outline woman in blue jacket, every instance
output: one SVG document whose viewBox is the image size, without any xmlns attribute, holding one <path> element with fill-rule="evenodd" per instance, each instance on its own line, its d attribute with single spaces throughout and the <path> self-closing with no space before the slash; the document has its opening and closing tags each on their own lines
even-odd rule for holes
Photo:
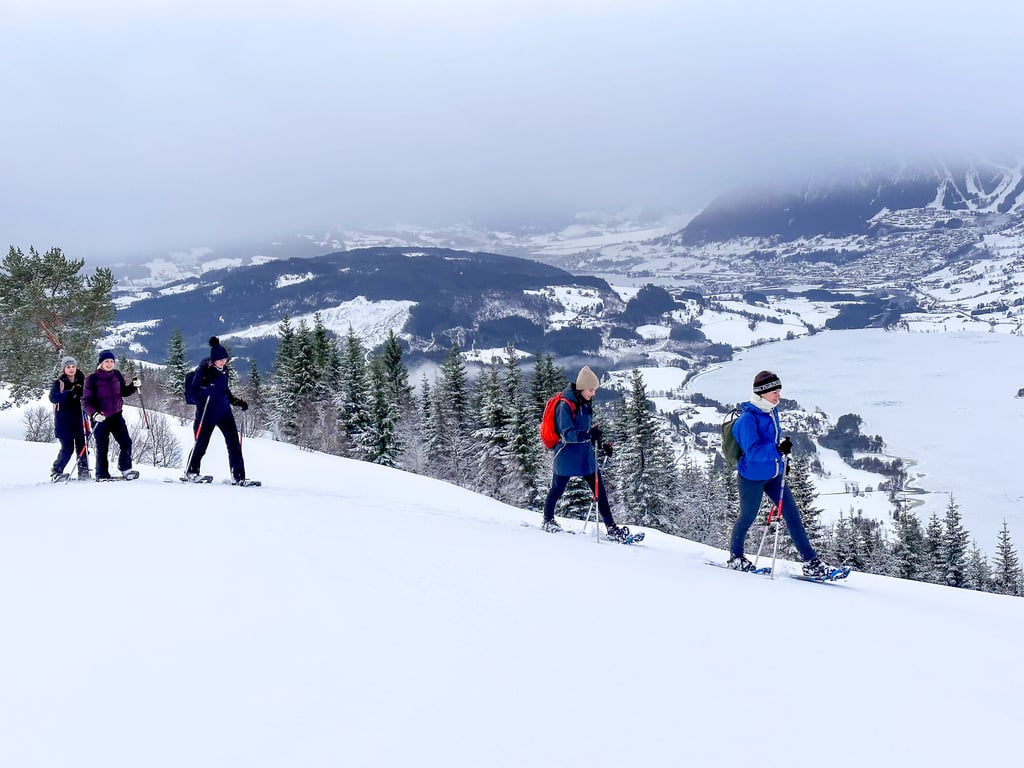
<svg viewBox="0 0 1024 768">
<path fill-rule="evenodd" d="M 552 484 L 545 501 L 543 527 L 545 531 L 556 532 L 563 530 L 554 519 L 554 510 L 571 477 L 580 476 L 595 492 L 595 482 L 599 513 L 606 527 L 607 537 L 614 540 L 625 540 L 629 531 L 616 525 L 611 513 L 603 481 L 601 482 L 595 454 L 595 445 L 600 447 L 610 457 L 612 450 L 611 443 L 602 443 L 603 432 L 592 424 L 592 400 L 599 386 L 599 380 L 587 365 L 579 371 L 575 384 L 571 383 L 563 392 L 563 399 L 556 404 L 554 415 L 559 442 L 555 448 Z"/>
<path fill-rule="evenodd" d="M 778 505 L 781 492 L 782 504 L 782 515 L 799 554 L 805 560 L 803 574 L 821 578 L 831 571 L 818 557 L 808 538 L 791 491 L 783 482 L 786 465 L 792 446 L 790 439 L 782 437 L 777 407 L 781 398 L 781 381 L 775 373 L 761 370 L 754 379 L 752 399 L 741 406 L 742 413 L 733 424 L 732 431 L 742 452 L 737 466 L 740 512 L 732 531 L 728 567 L 748 572 L 754 566 L 744 555 L 745 539 L 760 509 L 762 496 L 767 495 L 773 505 Z"/>
</svg>

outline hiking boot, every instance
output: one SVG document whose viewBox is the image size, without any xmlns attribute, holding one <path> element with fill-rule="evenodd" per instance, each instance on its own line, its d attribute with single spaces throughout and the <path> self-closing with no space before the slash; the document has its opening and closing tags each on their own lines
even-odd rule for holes
<svg viewBox="0 0 1024 768">
<path fill-rule="evenodd" d="M 80 481 L 87 481 L 92 479 L 91 471 L 87 468 L 79 468 L 77 475 L 77 479 Z"/>
<path fill-rule="evenodd" d="M 628 527 L 624 526 L 618 526 L 614 524 L 606 527 L 606 538 L 610 540 L 621 542 L 628 538 L 630 534 Z"/>
<path fill-rule="evenodd" d="M 559 524 L 553 519 L 548 520 L 544 520 L 541 527 L 543 531 L 549 532 L 556 533 L 564 531 Z"/>
<path fill-rule="evenodd" d="M 743 555 L 732 555 L 727 562 L 726 566 L 729 568 L 741 571 L 748 572 L 754 570 L 754 564 Z"/>
<path fill-rule="evenodd" d="M 831 573 L 832 568 L 825 564 L 817 556 L 815 558 L 805 563 L 802 568 L 802 572 L 804 576 L 814 578 L 825 578 Z"/>
</svg>

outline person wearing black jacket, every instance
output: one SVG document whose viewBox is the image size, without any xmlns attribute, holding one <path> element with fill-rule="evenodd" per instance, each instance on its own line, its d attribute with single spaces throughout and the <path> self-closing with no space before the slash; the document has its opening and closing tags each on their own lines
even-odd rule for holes
<svg viewBox="0 0 1024 768">
<path fill-rule="evenodd" d="M 239 434 L 231 407 L 238 406 L 244 411 L 249 407 L 246 401 L 233 395 L 228 387 L 228 353 L 220 343 L 218 337 L 210 337 L 211 354 L 199 364 L 192 381 L 191 401 L 196 402 L 196 413 L 194 426 L 195 444 L 191 453 L 186 471 L 186 478 L 195 481 L 201 477 L 200 466 L 215 427 L 221 430 L 226 443 L 232 480 L 238 484 L 246 479 L 246 475 Z"/>
<path fill-rule="evenodd" d="M 82 408 L 82 400 L 85 378 L 83 373 L 78 369 L 76 360 L 69 356 L 63 358 L 61 362 L 62 372 L 53 383 L 49 395 L 49 401 L 54 404 L 54 420 L 55 434 L 60 442 L 60 449 L 51 469 L 51 480 L 65 479 L 64 470 L 73 455 L 77 455 L 78 480 L 91 480 L 86 449 L 86 429 Z"/>
</svg>

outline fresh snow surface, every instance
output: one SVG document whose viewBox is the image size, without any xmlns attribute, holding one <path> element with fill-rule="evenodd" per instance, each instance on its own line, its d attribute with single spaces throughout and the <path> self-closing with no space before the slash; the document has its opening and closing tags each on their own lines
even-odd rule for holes
<svg viewBox="0 0 1024 768">
<path fill-rule="evenodd" d="M 45 479 L 57 445 L 21 442 L 17 411 L 0 412 L 3 505 L 0 518 L 0 765 L 15 768 L 240 768 L 406 766 L 449 768 L 603 767 L 747 764 L 768 768 L 804 765 L 1011 766 L 1020 760 L 1024 667 L 1018 663 L 1024 616 L 1019 599 L 857 574 L 838 586 L 746 575 L 704 565 L 724 553 L 652 531 L 635 547 L 538 530 L 538 516 L 431 479 L 257 439 L 245 441 L 247 468 L 265 487 L 239 489 L 218 482 L 228 474 L 223 443 L 216 436 L 202 468 L 219 479 L 209 487 L 163 483 L 178 471 L 138 465 L 143 477 L 130 483 L 49 485 Z"/>
<path fill-rule="evenodd" d="M 822 409 L 833 422 L 847 412 L 863 416 L 862 433 L 883 436 L 888 453 L 908 460 L 911 485 L 929 492 L 911 498 L 922 503 L 916 512 L 924 525 L 933 512 L 943 517 L 951 493 L 960 507 L 965 527 L 972 533 L 981 549 L 992 556 L 1004 518 L 1017 542 L 1024 538 L 1024 490 L 1020 482 L 1020 452 L 1016 447 L 1024 428 L 1024 400 L 1015 396 L 1024 383 L 1024 340 L 1015 335 L 992 333 L 915 333 L 862 330 L 824 333 L 738 352 L 732 360 L 690 380 L 686 390 L 700 392 L 728 404 L 748 399 L 755 373 L 766 368 L 781 376 L 784 397 L 794 399 L 806 410 Z"/>
</svg>

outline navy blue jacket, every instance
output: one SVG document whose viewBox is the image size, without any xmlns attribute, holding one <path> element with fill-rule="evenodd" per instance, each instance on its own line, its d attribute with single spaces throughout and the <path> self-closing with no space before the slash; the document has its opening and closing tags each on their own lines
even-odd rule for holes
<svg viewBox="0 0 1024 768">
<path fill-rule="evenodd" d="M 592 403 L 584 399 L 571 384 L 563 391 L 563 397 L 575 404 L 575 412 L 566 401 L 559 401 L 555 408 L 554 415 L 556 430 L 560 437 L 560 443 L 555 447 L 554 474 L 565 476 L 585 476 L 594 474 L 597 466 L 593 445 L 590 441 L 590 432 L 592 425 Z"/>
<path fill-rule="evenodd" d="M 782 437 L 777 408 L 768 413 L 748 401 L 741 405 L 742 413 L 733 424 L 732 431 L 743 453 L 739 460 L 737 467 L 739 475 L 749 480 L 759 481 L 768 480 L 779 474 L 782 469 L 782 457 L 777 447 Z"/>
<path fill-rule="evenodd" d="M 55 434 L 58 439 L 71 439 L 84 436 L 82 405 L 85 377 L 82 371 L 76 370 L 73 382 L 64 372 L 54 381 L 49 394 L 49 401 L 54 404 L 54 416 Z"/>
<path fill-rule="evenodd" d="M 228 380 L 228 366 L 220 369 L 210 363 L 209 358 L 205 358 L 198 366 L 193 382 L 192 392 L 196 401 L 196 422 L 202 419 L 209 424 L 217 424 L 224 416 L 231 415 L 231 406 L 241 402 L 229 391 Z"/>
</svg>

